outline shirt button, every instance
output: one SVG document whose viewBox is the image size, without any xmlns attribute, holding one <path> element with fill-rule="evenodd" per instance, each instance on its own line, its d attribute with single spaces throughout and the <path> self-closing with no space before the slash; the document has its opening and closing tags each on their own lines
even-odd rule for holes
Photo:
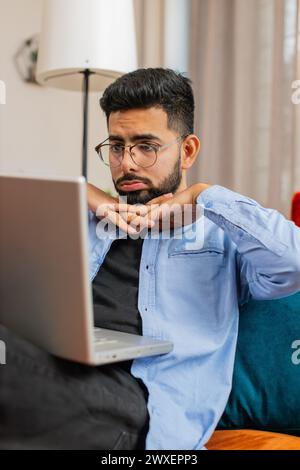
<svg viewBox="0 0 300 470">
<path fill-rule="evenodd" d="M 149 265 L 147 265 L 146 267 L 147 271 L 149 269 Z"/>
</svg>

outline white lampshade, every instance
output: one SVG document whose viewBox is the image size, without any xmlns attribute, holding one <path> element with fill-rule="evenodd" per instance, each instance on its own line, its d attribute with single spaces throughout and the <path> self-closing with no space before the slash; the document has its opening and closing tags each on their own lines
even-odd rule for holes
<svg viewBox="0 0 300 470">
<path fill-rule="evenodd" d="M 136 40 L 133 4 L 132 0 L 45 0 L 38 58 L 37 71 L 37 81 L 43 85 L 72 90 L 82 90 L 83 76 L 77 72 L 87 69 L 96 73 L 90 82 L 90 91 L 97 91 L 102 90 L 117 77 L 137 68 Z"/>
</svg>

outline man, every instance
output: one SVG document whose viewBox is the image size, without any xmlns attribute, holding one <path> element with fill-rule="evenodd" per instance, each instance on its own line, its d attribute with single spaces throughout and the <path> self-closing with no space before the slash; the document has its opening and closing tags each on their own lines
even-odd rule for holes
<svg viewBox="0 0 300 470">
<path fill-rule="evenodd" d="M 202 205 L 204 209 L 204 242 L 189 249 L 187 236 L 192 225 L 187 226 L 182 239 L 165 239 L 145 238 L 142 246 L 139 269 L 138 301 L 136 307 L 142 318 L 143 334 L 173 341 L 174 351 L 158 357 L 134 360 L 130 372 L 145 384 L 149 393 L 148 406 L 150 421 L 147 443 L 148 449 L 198 449 L 204 446 L 216 426 L 225 407 L 230 390 L 238 328 L 238 307 L 250 299 L 272 299 L 289 295 L 300 289 L 300 230 L 275 210 L 265 209 L 253 200 L 219 186 L 200 183 L 187 188 L 186 172 L 193 164 L 201 146 L 193 128 L 194 99 L 189 80 L 171 70 L 157 69 L 141 69 L 120 78 L 106 89 L 100 103 L 107 117 L 108 138 L 96 148 L 104 163 L 109 164 L 113 182 L 119 195 L 127 196 L 128 210 L 126 217 L 121 216 L 123 207 L 92 186 L 88 189 L 90 211 L 104 215 L 130 235 L 134 232 L 129 215 L 136 212 L 135 222 L 140 227 L 148 227 L 164 215 L 159 209 L 153 214 L 150 209 L 152 203 Z M 96 227 L 99 220 L 90 214 L 91 251 L 90 256 L 91 279 L 93 279 L 113 246 L 120 267 L 126 259 L 117 243 L 127 242 L 97 236 Z M 137 254 L 131 260 L 136 263 Z M 127 244 L 133 244 L 129 237 Z"/>
<path fill-rule="evenodd" d="M 251 199 L 214 184 L 200 183 L 187 187 L 186 172 L 193 164 L 201 147 L 193 128 L 194 98 L 189 80 L 171 70 L 161 69 L 141 69 L 121 77 L 106 89 L 100 103 L 107 117 L 108 138 L 96 147 L 100 157 L 109 167 L 116 190 L 123 199 L 119 201 L 88 184 L 90 273 L 93 290 L 96 325 L 171 340 L 174 344 L 174 351 L 163 355 L 137 359 L 91 371 L 46 357 L 37 359 L 47 366 L 48 376 L 53 369 L 61 381 L 66 376 L 88 383 L 92 374 L 94 399 L 89 402 L 90 418 L 98 419 L 98 424 L 104 420 L 109 429 L 123 429 L 129 419 L 131 427 L 109 441 L 109 448 L 135 448 L 144 446 L 149 449 L 202 449 L 216 426 L 225 407 L 230 391 L 238 327 L 239 306 L 251 298 L 266 299 L 283 297 L 300 290 L 300 230 L 276 211 L 264 208 Z M 204 217 L 195 217 L 189 224 L 182 219 L 182 227 L 174 222 L 169 237 L 164 237 L 165 206 L 172 207 L 175 203 L 181 207 L 204 208 Z M 104 219 L 118 228 L 114 233 L 100 229 Z M 78 429 L 91 429 L 75 412 L 75 421 Z M 104 404 L 100 413 L 95 404 L 98 394 Z M 61 417 L 58 409 L 53 406 L 53 414 Z M 152 236 L 152 228 L 157 228 L 158 236 Z M 72 390 L 79 392 L 76 383 L 72 383 Z M 96 447 L 85 440 L 86 447 Z M 98 441 L 105 437 L 100 431 Z M 183 228 L 178 238 L 177 228 Z M 113 411 L 114 398 L 117 406 Z M 61 432 L 57 418 L 57 429 Z"/>
</svg>

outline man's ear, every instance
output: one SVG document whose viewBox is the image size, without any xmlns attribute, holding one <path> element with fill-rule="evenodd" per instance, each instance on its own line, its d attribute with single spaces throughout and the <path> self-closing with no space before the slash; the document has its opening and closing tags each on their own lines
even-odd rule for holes
<svg viewBox="0 0 300 470">
<path fill-rule="evenodd" d="M 201 147 L 201 143 L 199 139 L 196 135 L 192 134 L 185 139 L 182 145 L 181 162 L 181 168 L 183 169 L 187 169 L 191 167 L 196 159 Z"/>
</svg>

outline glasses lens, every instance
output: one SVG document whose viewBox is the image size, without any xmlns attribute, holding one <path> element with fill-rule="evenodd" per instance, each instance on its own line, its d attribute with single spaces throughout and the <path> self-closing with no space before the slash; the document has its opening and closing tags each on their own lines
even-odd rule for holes
<svg viewBox="0 0 300 470">
<path fill-rule="evenodd" d="M 155 145 L 146 143 L 137 144 L 131 148 L 131 156 L 136 165 L 146 168 L 152 166 L 156 162 L 157 156 L 157 149 Z M 119 166 L 122 160 L 124 152 L 124 147 L 120 144 L 102 144 L 98 150 L 98 154 L 105 164 L 111 167 Z"/>
<path fill-rule="evenodd" d="M 133 159 L 136 164 L 140 166 L 145 168 L 151 166 L 156 162 L 157 154 L 157 149 L 155 145 L 151 144 L 144 143 L 140 143 L 132 147 L 131 154 Z"/>
<path fill-rule="evenodd" d="M 113 167 L 120 165 L 123 153 L 123 148 L 121 145 L 111 144 L 105 144 L 100 146 L 99 153 L 100 158 L 101 158 L 106 165 Z"/>
</svg>

